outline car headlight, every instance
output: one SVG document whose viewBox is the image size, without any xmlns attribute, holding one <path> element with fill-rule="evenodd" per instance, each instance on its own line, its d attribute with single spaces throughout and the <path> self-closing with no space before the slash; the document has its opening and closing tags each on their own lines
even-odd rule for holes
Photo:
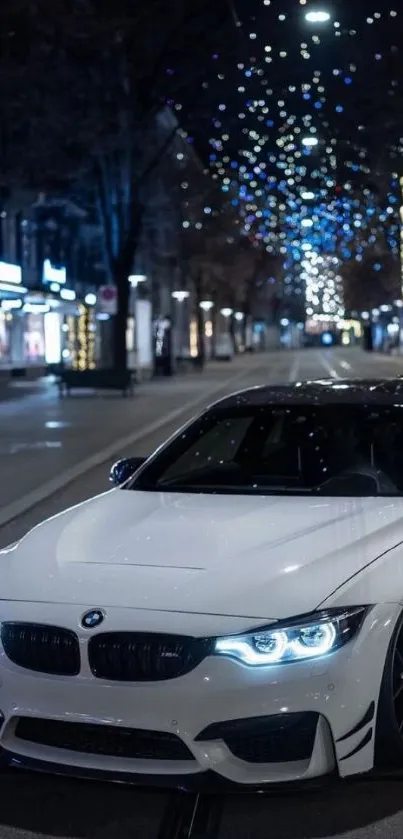
<svg viewBox="0 0 403 839">
<path fill-rule="evenodd" d="M 342 610 L 329 610 L 312 614 L 292 620 L 277 623 L 273 626 L 242 635 L 219 638 L 215 640 L 214 650 L 215 654 L 233 658 L 249 666 L 263 666 L 284 664 L 309 659 L 319 658 L 330 654 L 346 644 L 358 632 L 368 607 L 355 607 Z"/>
</svg>

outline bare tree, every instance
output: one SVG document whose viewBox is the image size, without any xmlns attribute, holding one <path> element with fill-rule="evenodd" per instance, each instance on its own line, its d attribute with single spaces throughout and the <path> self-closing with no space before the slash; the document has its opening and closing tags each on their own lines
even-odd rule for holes
<svg viewBox="0 0 403 839">
<path fill-rule="evenodd" d="M 129 278 L 138 244 L 143 214 L 150 195 L 150 179 L 165 155 L 173 155 L 179 123 L 169 117 L 168 104 L 179 117 L 190 111 L 203 92 L 212 40 L 227 20 L 227 8 L 211 0 L 196 0 L 189 5 L 185 0 L 149 0 L 148 4 L 137 4 L 124 0 L 103 3 L 98 0 L 55 0 L 51 3 L 46 0 L 3 0 L 0 11 L 0 106 L 2 110 L 2 126 L 0 136 L 0 185 L 21 184 L 53 193 L 68 194 L 77 183 L 93 197 L 103 233 L 104 260 L 109 279 L 117 287 L 118 309 L 115 320 L 114 365 L 123 369 L 126 365 L 126 328 L 129 300 Z"/>
</svg>

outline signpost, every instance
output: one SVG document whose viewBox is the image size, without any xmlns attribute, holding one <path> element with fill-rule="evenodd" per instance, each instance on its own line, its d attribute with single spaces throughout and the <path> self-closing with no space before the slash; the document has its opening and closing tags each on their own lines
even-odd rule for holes
<svg viewBox="0 0 403 839">
<path fill-rule="evenodd" d="M 117 314 L 117 290 L 115 286 L 108 285 L 100 287 L 97 299 L 97 306 L 100 313 L 107 314 L 112 316 Z"/>
</svg>

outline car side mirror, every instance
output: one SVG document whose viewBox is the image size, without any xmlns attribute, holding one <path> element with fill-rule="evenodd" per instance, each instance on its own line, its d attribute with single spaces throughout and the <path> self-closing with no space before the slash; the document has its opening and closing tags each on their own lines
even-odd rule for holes
<svg viewBox="0 0 403 839">
<path fill-rule="evenodd" d="M 134 457 L 128 458 L 121 459 L 114 463 L 110 471 L 109 478 L 110 482 L 117 486 L 124 484 L 143 464 L 147 458 L 143 457 Z"/>
</svg>

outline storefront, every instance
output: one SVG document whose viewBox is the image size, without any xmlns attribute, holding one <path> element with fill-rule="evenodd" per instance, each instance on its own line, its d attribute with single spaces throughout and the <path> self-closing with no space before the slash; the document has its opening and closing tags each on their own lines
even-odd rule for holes
<svg viewBox="0 0 403 839">
<path fill-rule="evenodd" d="M 96 345 L 97 329 L 95 315 L 96 295 L 91 293 L 87 295 L 85 304 L 76 300 L 76 294 L 72 289 L 66 288 L 66 272 L 64 268 L 56 268 L 45 260 L 43 274 L 44 291 L 30 291 L 22 285 L 22 274 L 20 266 L 0 262 L 0 367 L 43 370 L 51 366 L 56 367 L 61 364 L 81 370 L 94 368 L 96 364 Z"/>
<path fill-rule="evenodd" d="M 87 369 L 95 366 L 95 320 L 93 308 L 74 301 L 67 301 L 53 295 L 29 293 L 18 299 L 9 297 L 0 298 L 0 366 L 24 368 L 43 368 L 63 363 L 76 369 Z"/>
<path fill-rule="evenodd" d="M 11 362 L 11 324 L 12 318 L 11 314 L 0 308 L 0 366 L 9 366 Z"/>
<path fill-rule="evenodd" d="M 26 364 L 39 366 L 45 364 L 46 359 L 45 332 L 44 319 L 46 315 L 41 313 L 33 312 L 29 313 L 25 312 L 23 322 L 23 358 Z"/>
<path fill-rule="evenodd" d="M 355 346 L 361 343 L 363 335 L 362 325 L 357 319 L 344 319 L 339 321 L 338 328 L 341 334 L 341 342 L 343 346 Z"/>
<path fill-rule="evenodd" d="M 43 367 L 46 363 L 47 350 L 46 331 L 46 319 L 51 307 L 45 302 L 33 302 L 27 296 L 19 301 L 4 297 L 0 302 L 0 363 L 7 366 L 16 367 Z"/>
<path fill-rule="evenodd" d="M 22 286 L 22 273 L 20 267 L 10 263 L 0 262 L 0 367 L 11 367 L 14 363 L 14 354 L 21 355 L 19 351 L 19 344 L 17 334 L 19 326 L 21 322 L 21 314 L 23 306 L 23 300 L 27 289 Z"/>
</svg>

